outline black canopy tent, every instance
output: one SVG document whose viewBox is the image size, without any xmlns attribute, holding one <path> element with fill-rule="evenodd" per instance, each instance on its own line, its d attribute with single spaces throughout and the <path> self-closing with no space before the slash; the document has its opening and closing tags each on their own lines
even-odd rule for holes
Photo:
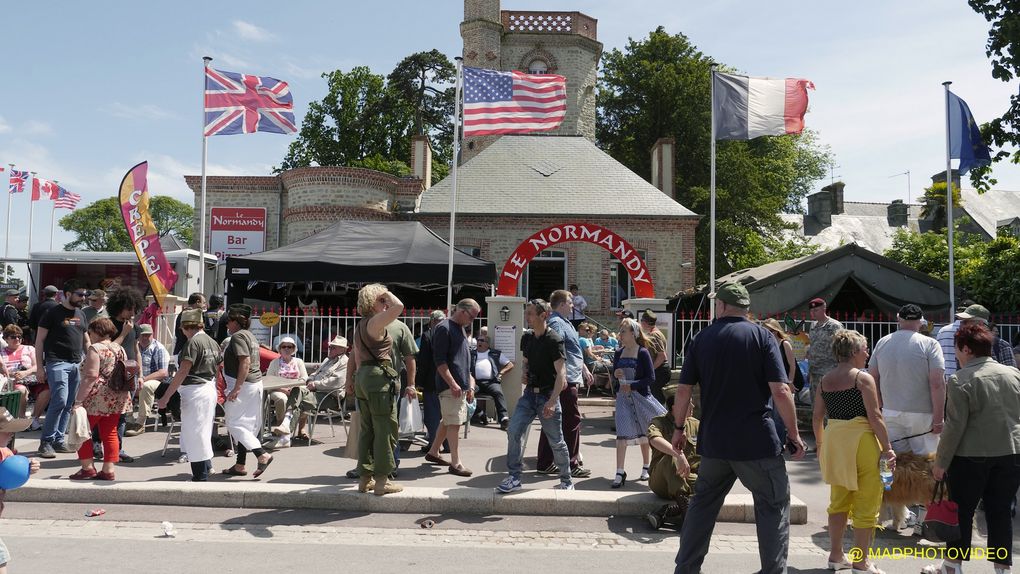
<svg viewBox="0 0 1020 574">
<path fill-rule="evenodd" d="M 294 282 L 382 282 L 447 283 L 449 244 L 421 223 L 412 221 L 342 221 L 300 241 L 270 251 L 226 259 L 229 300 L 233 302 L 243 301 L 249 282 L 289 283 Z M 496 276 L 495 263 L 454 250 L 453 283 L 494 283 Z"/>
</svg>

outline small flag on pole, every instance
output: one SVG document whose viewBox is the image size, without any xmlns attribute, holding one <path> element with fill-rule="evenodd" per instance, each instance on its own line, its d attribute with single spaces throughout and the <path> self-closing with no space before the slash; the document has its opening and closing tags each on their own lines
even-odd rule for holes
<svg viewBox="0 0 1020 574">
<path fill-rule="evenodd" d="M 979 128 L 974 119 L 966 102 L 951 92 L 948 93 L 950 144 L 950 158 L 960 160 L 958 172 L 962 175 L 972 168 L 991 164 L 989 148 L 983 142 Z"/>
<path fill-rule="evenodd" d="M 464 80 L 463 133 L 465 137 L 555 130 L 562 122 L 566 113 L 566 79 L 562 76 L 550 74 L 527 74 L 517 71 L 507 72 L 485 69 L 465 67 L 463 71 Z"/>
<path fill-rule="evenodd" d="M 10 172 L 9 187 L 9 193 L 13 194 L 16 193 L 23 193 L 25 190 L 29 176 L 29 171 L 21 171 L 12 169 Z"/>
<path fill-rule="evenodd" d="M 288 134 L 297 132 L 293 107 L 293 99 L 287 83 L 274 78 L 221 71 L 205 67 L 205 136 L 243 134 L 261 132 Z"/>
<path fill-rule="evenodd" d="M 57 196 L 54 201 L 54 208 L 74 210 L 81 199 L 80 195 L 70 192 L 64 188 L 58 186 L 58 191 Z"/>
<path fill-rule="evenodd" d="M 33 180 L 31 201 L 40 201 L 44 195 L 51 200 L 56 200 L 60 191 L 58 191 L 59 186 L 54 182 L 40 178 L 34 178 Z"/>
<path fill-rule="evenodd" d="M 804 118 L 808 105 L 808 89 L 814 89 L 813 83 L 808 80 L 792 78 L 776 79 L 714 73 L 713 115 L 717 140 L 748 140 L 764 135 L 780 135 L 801 133 L 804 127 Z"/>
</svg>

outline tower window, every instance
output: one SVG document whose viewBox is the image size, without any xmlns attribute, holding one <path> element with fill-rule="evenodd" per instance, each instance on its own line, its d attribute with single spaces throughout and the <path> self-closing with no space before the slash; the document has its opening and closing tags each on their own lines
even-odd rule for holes
<svg viewBox="0 0 1020 574">
<path fill-rule="evenodd" d="M 545 61 L 538 59 L 532 61 L 528 66 L 528 73 L 535 74 L 543 74 L 548 73 L 548 65 Z"/>
</svg>

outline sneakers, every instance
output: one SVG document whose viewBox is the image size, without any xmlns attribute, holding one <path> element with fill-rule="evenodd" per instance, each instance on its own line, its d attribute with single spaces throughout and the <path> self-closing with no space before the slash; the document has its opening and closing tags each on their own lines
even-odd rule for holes
<svg viewBox="0 0 1020 574">
<path fill-rule="evenodd" d="M 55 451 L 61 453 L 76 453 L 78 449 L 73 449 L 69 447 L 66 443 L 61 443 L 54 446 Z"/>
<path fill-rule="evenodd" d="M 38 431 L 42 429 L 43 424 L 37 417 L 33 418 L 28 430 L 31 431 Z"/>
<path fill-rule="evenodd" d="M 575 490 L 572 482 L 565 481 L 561 481 L 559 484 L 553 487 L 556 490 L 560 490 L 571 491 Z"/>
<path fill-rule="evenodd" d="M 291 446 L 291 440 L 288 435 L 280 436 L 274 440 L 269 442 L 264 445 L 266 448 L 273 449 L 278 449 L 287 448 Z"/>
<path fill-rule="evenodd" d="M 591 476 L 591 470 L 579 465 L 577 466 L 572 468 L 571 471 L 571 476 L 575 478 L 586 478 Z"/>
<path fill-rule="evenodd" d="M 278 436 L 285 436 L 291 434 L 291 429 L 292 415 L 289 411 L 284 417 L 282 421 L 278 426 L 272 427 L 271 432 Z"/>
<path fill-rule="evenodd" d="M 125 437 L 134 437 L 142 434 L 146 431 L 143 425 L 136 423 L 127 423 L 124 434 Z"/>
<path fill-rule="evenodd" d="M 512 476 L 508 476 L 496 487 L 497 491 L 504 494 L 522 490 L 523 486 L 519 478 Z"/>
<path fill-rule="evenodd" d="M 38 450 L 38 454 L 40 458 L 48 459 L 52 459 L 56 458 L 56 454 L 53 444 L 46 442 L 42 442 Z"/>
<path fill-rule="evenodd" d="M 506 431 L 508 429 L 510 420 L 508 417 L 503 417 L 499 422 L 499 424 L 502 430 Z"/>
<path fill-rule="evenodd" d="M 178 463 L 181 464 L 188 463 L 189 461 L 188 457 L 186 454 L 182 453 L 179 457 L 178 459 Z"/>
<path fill-rule="evenodd" d="M 538 469 L 538 473 L 542 474 L 553 475 L 559 474 L 559 467 L 555 464 L 551 464 L 544 469 Z"/>
</svg>

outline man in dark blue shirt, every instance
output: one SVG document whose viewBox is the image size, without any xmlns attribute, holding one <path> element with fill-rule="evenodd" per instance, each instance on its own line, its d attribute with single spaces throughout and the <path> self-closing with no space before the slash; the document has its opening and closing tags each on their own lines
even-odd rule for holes
<svg viewBox="0 0 1020 574">
<path fill-rule="evenodd" d="M 681 454 L 685 441 L 684 424 L 694 384 L 700 385 L 702 413 L 697 440 L 697 451 L 701 458 L 697 481 L 681 533 L 681 544 L 676 559 L 676 573 L 700 572 L 718 513 L 737 478 L 753 495 L 762 574 L 785 573 L 789 546 L 789 480 L 768 401 L 772 398 L 789 432 L 788 446 L 797 461 L 804 457 L 804 444 L 799 435 L 794 404 L 775 339 L 768 331 L 746 319 L 750 301 L 746 288 L 739 284 L 726 284 L 709 296 L 715 299 L 717 320 L 700 332 L 691 344 L 683 365 L 673 413 L 676 428 L 671 443 Z M 685 458 L 681 455 L 677 468 L 690 470 Z"/>
</svg>

